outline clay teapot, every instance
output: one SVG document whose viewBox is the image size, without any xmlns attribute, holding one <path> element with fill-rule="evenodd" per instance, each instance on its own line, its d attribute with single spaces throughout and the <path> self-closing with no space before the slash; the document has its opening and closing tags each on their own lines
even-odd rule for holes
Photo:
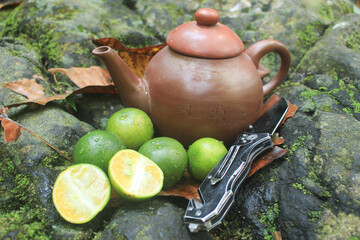
<svg viewBox="0 0 360 240">
<path fill-rule="evenodd" d="M 150 116 L 157 130 L 161 135 L 175 138 L 186 146 L 202 137 L 212 137 L 222 141 L 226 144 L 231 144 L 239 132 L 248 128 L 260 115 L 263 102 L 263 96 L 268 94 L 276 88 L 286 77 L 290 64 L 290 54 L 288 50 L 281 42 L 274 40 L 264 40 L 255 43 L 245 50 L 242 40 L 229 28 L 219 22 L 219 15 L 216 10 L 205 8 L 198 10 L 195 14 L 195 20 L 181 25 L 172 30 L 168 36 L 166 41 L 168 45 L 158 52 L 151 60 L 145 70 L 143 79 L 139 78 L 111 48 L 106 46 L 101 46 L 93 50 L 93 54 L 102 59 L 106 66 L 116 86 L 124 106 L 142 109 Z M 259 62 L 261 58 L 269 52 L 275 52 L 281 56 L 281 66 L 274 78 L 264 85 L 258 73 Z"/>
</svg>

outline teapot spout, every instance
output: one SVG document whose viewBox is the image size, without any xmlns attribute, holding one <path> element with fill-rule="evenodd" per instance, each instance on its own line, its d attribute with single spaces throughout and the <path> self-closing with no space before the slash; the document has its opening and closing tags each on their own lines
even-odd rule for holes
<svg viewBox="0 0 360 240">
<path fill-rule="evenodd" d="M 124 106 L 129 107 L 133 107 L 138 108 L 144 111 L 148 114 L 150 114 L 150 98 L 148 92 L 148 86 L 145 81 L 136 75 L 117 53 L 111 48 L 107 46 L 100 46 L 92 51 L 93 54 L 101 59 L 104 63 L 106 67 L 109 72 Z"/>
</svg>

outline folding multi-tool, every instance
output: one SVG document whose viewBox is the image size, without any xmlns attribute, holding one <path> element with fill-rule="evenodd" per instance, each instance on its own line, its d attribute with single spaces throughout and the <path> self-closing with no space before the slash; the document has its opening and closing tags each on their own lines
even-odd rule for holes
<svg viewBox="0 0 360 240">
<path fill-rule="evenodd" d="M 273 148 L 272 136 L 284 118 L 288 108 L 288 104 L 285 98 L 282 98 L 253 124 L 249 126 L 248 130 L 239 134 L 235 142 L 230 148 L 228 152 L 210 172 L 200 185 L 198 191 L 201 203 L 191 198 L 185 213 L 184 220 L 191 232 L 196 232 L 200 230 L 204 230 L 209 231 L 219 225 L 234 202 L 236 193 L 239 187 L 245 180 L 251 167 L 252 163 L 256 157 L 268 150 Z"/>
</svg>

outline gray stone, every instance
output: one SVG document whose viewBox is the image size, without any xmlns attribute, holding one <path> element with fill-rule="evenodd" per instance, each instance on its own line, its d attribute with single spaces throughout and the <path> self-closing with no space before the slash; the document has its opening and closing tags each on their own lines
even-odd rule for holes
<svg viewBox="0 0 360 240">
<path fill-rule="evenodd" d="M 121 101 L 119 96 L 114 94 L 84 94 L 75 98 L 75 102 L 77 110 L 74 115 L 80 120 L 88 123 L 97 129 L 105 129 L 108 120 L 112 114 L 119 110 L 123 108 Z"/>
<path fill-rule="evenodd" d="M 184 210 L 165 200 L 154 199 L 145 202 L 137 203 L 127 203 L 122 205 L 117 211 L 110 222 L 102 233 L 99 239 L 103 240 L 108 239 L 153 239 L 191 239 L 188 231 L 183 222 L 183 218 Z M 202 239 L 206 239 L 201 233 L 200 235 Z"/>
<path fill-rule="evenodd" d="M 321 74 L 326 74 L 336 80 L 343 80 L 348 84 L 353 84 L 359 91 L 360 68 L 357 63 L 360 61 L 360 45 L 358 42 L 359 37 L 358 33 L 360 30 L 360 15 L 356 14 L 349 14 L 337 21 L 327 29 L 324 35 L 313 47 L 306 55 L 297 68 L 297 72 L 302 72 L 308 75 Z"/>
</svg>

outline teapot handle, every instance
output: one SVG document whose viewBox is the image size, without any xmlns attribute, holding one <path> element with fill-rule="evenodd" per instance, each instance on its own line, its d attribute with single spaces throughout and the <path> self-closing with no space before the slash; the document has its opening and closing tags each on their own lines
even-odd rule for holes
<svg viewBox="0 0 360 240">
<path fill-rule="evenodd" d="M 255 43 L 245 50 L 245 54 L 250 58 L 257 68 L 259 67 L 259 63 L 262 57 L 266 55 L 267 53 L 274 52 L 279 54 L 281 58 L 281 65 L 279 70 L 275 76 L 267 83 L 263 87 L 263 94 L 264 96 L 268 94 L 274 90 L 278 85 L 280 85 L 285 78 L 288 72 L 290 65 L 291 60 L 290 53 L 286 46 L 280 42 L 276 40 L 267 39 L 269 40 L 263 40 Z"/>
</svg>

